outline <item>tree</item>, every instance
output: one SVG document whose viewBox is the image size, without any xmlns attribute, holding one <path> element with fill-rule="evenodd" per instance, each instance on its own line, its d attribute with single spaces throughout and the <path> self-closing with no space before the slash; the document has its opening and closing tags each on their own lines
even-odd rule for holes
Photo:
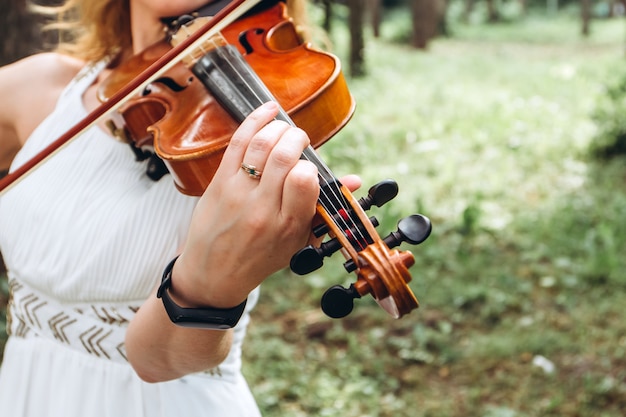
<svg viewBox="0 0 626 417">
<path fill-rule="evenodd" d="M 367 6 L 366 8 L 368 12 L 373 31 L 374 37 L 378 38 L 380 34 L 380 28 L 382 17 L 382 0 L 367 0 Z"/>
<path fill-rule="evenodd" d="M 324 19 L 322 25 L 323 29 L 328 33 L 330 33 L 331 29 L 332 17 L 332 0 L 318 0 L 319 4 L 320 2 L 322 7 L 324 11 Z"/>
<path fill-rule="evenodd" d="M 349 21 L 350 37 L 351 43 L 350 48 L 349 67 L 351 76 L 356 77 L 363 76 L 365 72 L 364 42 L 363 27 L 363 23 L 364 11 L 362 5 L 362 0 L 347 0 L 347 4 L 349 11 Z"/>
<path fill-rule="evenodd" d="M 444 25 L 445 10 L 446 8 L 445 0 L 410 0 L 410 5 L 412 20 L 412 26 L 411 45 L 416 48 L 425 49 L 431 39 L 438 35 L 440 30 Z"/>
<path fill-rule="evenodd" d="M 42 19 L 30 13 L 27 7 L 27 0 L 0 0 L 0 8 L 3 12 L 0 16 L 0 38 L 2 38 L 0 60 L 0 66 L 17 60 L 39 50 L 43 47 L 44 39 L 41 33 L 41 29 Z M 53 4 L 49 0 L 46 4 Z M 41 1 L 41 5 L 47 2 Z"/>
<path fill-rule="evenodd" d="M 581 0 L 581 21 L 582 25 L 581 30 L 581 34 L 586 37 L 589 36 L 590 32 L 591 10 L 591 0 Z"/>
</svg>

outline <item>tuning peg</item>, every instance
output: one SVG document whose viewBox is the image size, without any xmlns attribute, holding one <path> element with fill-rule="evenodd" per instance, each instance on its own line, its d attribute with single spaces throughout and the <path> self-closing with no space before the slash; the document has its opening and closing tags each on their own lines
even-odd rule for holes
<svg viewBox="0 0 626 417">
<path fill-rule="evenodd" d="M 290 262 L 290 267 L 292 271 L 299 275 L 305 275 L 314 271 L 323 266 L 323 258 L 330 256 L 341 248 L 341 243 L 335 238 L 321 244 L 319 248 L 309 245 L 294 254 Z"/>
<path fill-rule="evenodd" d="M 312 232 L 315 237 L 319 238 L 323 236 L 328 233 L 329 229 L 328 225 L 324 223 L 321 224 L 313 228 Z"/>
<path fill-rule="evenodd" d="M 403 241 L 414 245 L 420 244 L 428 238 L 432 229 L 431 221 L 427 217 L 420 214 L 415 214 L 398 221 L 398 230 L 392 233 L 383 240 L 389 248 L 399 246 Z"/>
<path fill-rule="evenodd" d="M 327 290 L 322 297 L 321 302 L 321 308 L 326 315 L 332 318 L 342 318 L 350 314 L 354 306 L 354 299 L 360 298 L 361 296 L 352 284 L 349 288 L 345 288 L 339 285 L 335 285 Z"/>
<path fill-rule="evenodd" d="M 376 184 L 368 190 L 368 195 L 359 199 L 359 205 L 365 210 L 369 210 L 373 204 L 374 206 L 380 207 L 397 196 L 399 188 L 397 183 L 393 180 L 387 179 Z"/>
</svg>

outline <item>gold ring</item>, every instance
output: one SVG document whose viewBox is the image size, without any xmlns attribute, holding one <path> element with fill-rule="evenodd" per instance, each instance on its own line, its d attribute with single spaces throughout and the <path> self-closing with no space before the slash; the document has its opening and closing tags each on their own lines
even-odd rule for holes
<svg viewBox="0 0 626 417">
<path fill-rule="evenodd" d="M 253 165 L 248 164 L 244 162 L 244 163 L 241 164 L 241 168 L 244 172 L 248 174 L 249 177 L 259 180 L 261 177 L 262 171 L 255 169 L 257 168 Z"/>
</svg>

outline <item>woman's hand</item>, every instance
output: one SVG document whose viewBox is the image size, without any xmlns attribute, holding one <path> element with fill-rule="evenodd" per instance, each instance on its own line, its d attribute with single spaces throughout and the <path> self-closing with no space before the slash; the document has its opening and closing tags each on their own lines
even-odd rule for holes
<svg viewBox="0 0 626 417">
<path fill-rule="evenodd" d="M 235 132 L 212 182 L 207 188 L 195 211 L 186 245 L 174 268 L 171 292 L 178 300 L 191 306 L 233 307 L 243 301 L 252 290 L 271 274 L 287 266 L 292 255 L 309 241 L 319 190 L 317 170 L 312 163 L 299 158 L 310 142 L 306 133 L 283 122 L 273 121 L 279 107 L 274 103 L 266 103 L 250 115 Z M 260 179 L 250 177 L 241 167 L 244 162 L 263 172 Z M 360 185 L 359 177 L 351 176 L 344 179 L 348 188 L 355 189 Z"/>
<path fill-rule="evenodd" d="M 287 266 L 292 255 L 311 239 L 311 230 L 319 189 L 316 166 L 299 158 L 310 141 L 305 133 L 284 123 L 273 121 L 278 109 L 275 103 L 268 103 L 255 111 L 244 121 L 234 135 L 213 180 L 201 198 L 195 210 L 186 244 L 172 271 L 172 286 L 168 292 L 181 307 L 205 307 L 228 308 L 240 304 L 254 288 L 272 273 Z M 179 327 L 171 323 L 160 300 L 153 296 L 146 301 L 130 324 L 126 339 L 127 355 L 136 372 L 145 380 L 153 382 L 173 379 L 186 374 L 218 365 L 227 355 L 231 345 L 232 331 L 213 331 Z M 251 178 L 241 167 L 244 161 L 262 171 L 260 179 Z M 360 187 L 360 179 L 355 176 L 342 177 L 342 183 L 352 190 Z"/>
</svg>

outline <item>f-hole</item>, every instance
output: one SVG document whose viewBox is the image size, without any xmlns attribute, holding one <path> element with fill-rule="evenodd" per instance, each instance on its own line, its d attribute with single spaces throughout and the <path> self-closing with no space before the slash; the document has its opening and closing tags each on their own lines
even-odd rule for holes
<svg viewBox="0 0 626 417">
<path fill-rule="evenodd" d="M 183 85 L 179 84 L 171 78 L 167 77 L 162 77 L 153 81 L 151 84 L 155 84 L 157 83 L 165 85 L 169 89 L 174 92 L 180 92 L 186 89 L 193 80 L 193 77 L 189 77 L 187 81 L 187 85 Z M 152 91 L 149 83 L 142 92 L 142 96 L 148 96 Z"/>
<path fill-rule="evenodd" d="M 240 34 L 238 38 L 241 45 L 244 49 L 245 53 L 244 55 L 248 55 L 254 52 L 254 49 L 250 43 L 248 36 L 252 31 L 254 35 L 261 35 L 265 30 L 261 28 L 255 28 L 257 29 L 252 29 L 244 31 Z"/>
</svg>

